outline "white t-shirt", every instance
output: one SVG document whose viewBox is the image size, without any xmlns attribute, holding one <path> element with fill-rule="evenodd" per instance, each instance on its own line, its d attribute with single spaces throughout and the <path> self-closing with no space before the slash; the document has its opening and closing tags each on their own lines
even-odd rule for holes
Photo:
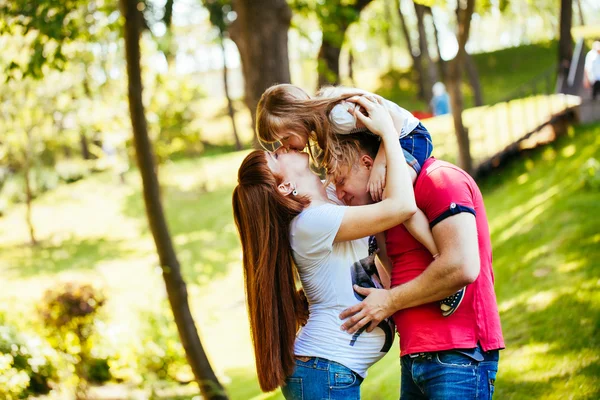
<svg viewBox="0 0 600 400">
<path fill-rule="evenodd" d="M 355 133 L 357 129 L 356 127 L 357 121 L 354 115 L 344 110 L 354 110 L 355 103 L 343 101 L 333 108 L 329 117 L 332 125 L 332 129 L 334 133 L 341 134 Z M 410 134 L 419 124 L 420 120 L 407 110 L 384 98 L 387 110 L 395 109 L 401 116 L 403 121 L 399 138 L 402 138 Z M 371 92 L 356 88 L 335 87 L 329 92 L 324 94 L 324 97 L 336 97 L 344 93 L 361 93 L 365 95 L 375 95 Z"/>
<path fill-rule="evenodd" d="M 420 120 L 407 110 L 392 102 L 386 99 L 386 106 L 390 109 L 396 109 L 402 116 L 404 120 L 403 126 L 399 135 L 399 138 L 403 138 L 409 134 L 417 127 L 420 122 Z"/>
<path fill-rule="evenodd" d="M 600 54 L 596 50 L 592 50 L 587 53 L 585 61 L 585 69 L 588 76 L 592 84 L 595 82 L 600 80 Z"/>
<path fill-rule="evenodd" d="M 394 329 L 389 321 L 384 321 L 373 332 L 368 333 L 364 330 L 353 335 L 340 330 L 343 321 L 339 319 L 339 314 L 345 309 L 360 302 L 363 298 L 353 291 L 353 283 L 366 287 L 381 287 L 375 271 L 374 255 L 368 256 L 368 239 L 361 239 L 352 241 L 333 243 L 342 221 L 346 207 L 334 204 L 326 204 L 307 208 L 291 222 L 290 237 L 292 252 L 309 305 L 309 318 L 307 323 L 298 333 L 295 344 L 295 354 L 299 356 L 309 356 L 320 357 L 337 362 L 349 368 L 364 378 L 368 368 L 385 355 L 393 343 Z"/>
</svg>

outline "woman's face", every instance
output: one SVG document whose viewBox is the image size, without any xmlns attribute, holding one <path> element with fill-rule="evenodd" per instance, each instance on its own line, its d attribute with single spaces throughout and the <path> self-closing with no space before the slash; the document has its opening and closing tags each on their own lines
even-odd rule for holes
<svg viewBox="0 0 600 400">
<path fill-rule="evenodd" d="M 281 175 L 285 181 L 293 181 L 297 177 L 310 172 L 309 163 L 309 157 L 308 153 L 286 148 L 282 146 L 273 152 L 266 151 L 267 163 L 271 171 L 275 174 Z"/>
</svg>

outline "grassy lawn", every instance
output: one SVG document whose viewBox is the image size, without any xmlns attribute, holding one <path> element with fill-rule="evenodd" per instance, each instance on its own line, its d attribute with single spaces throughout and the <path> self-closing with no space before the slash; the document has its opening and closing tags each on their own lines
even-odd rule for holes
<svg viewBox="0 0 600 400">
<path fill-rule="evenodd" d="M 551 41 L 509 48 L 487 53 L 473 54 L 473 58 L 477 67 L 482 89 L 484 104 L 492 104 L 504 100 L 514 90 L 529 82 L 553 66 L 556 62 L 557 42 Z M 379 94 L 397 103 L 408 110 L 427 110 L 427 104 L 417 99 L 418 91 L 415 78 L 408 69 L 407 71 L 393 71 L 375 80 L 366 71 L 358 73 L 357 83 L 365 82 L 369 86 L 364 89 L 374 90 Z M 525 88 L 535 94 L 545 94 L 550 93 L 554 90 L 555 77 L 554 73 L 549 87 L 546 81 L 539 82 L 533 87 Z M 463 91 L 465 98 L 465 108 L 474 107 L 473 95 L 465 75 L 463 82 Z"/>
<path fill-rule="evenodd" d="M 529 399 L 598 398 L 600 394 L 600 256 L 600 231 L 598 193 L 583 189 L 578 180 L 580 166 L 589 158 L 600 154 L 600 125 L 575 128 L 573 135 L 512 162 L 507 168 L 481 183 L 489 216 L 493 242 L 497 292 L 507 347 L 502 353 L 497 385 L 497 397 L 503 399 Z M 108 324 L 117 335 L 116 346 L 135 346 L 142 312 L 159 310 L 165 298 L 161 277 L 157 272 L 153 243 L 147 228 L 137 172 L 127 174 L 128 185 L 122 185 L 107 172 L 70 185 L 62 185 L 36 200 L 33 215 L 41 245 L 35 249 L 28 245 L 23 205 L 15 206 L 0 221 L 0 309 L 12 320 L 35 321 L 34 308 L 46 289 L 67 280 L 90 281 L 105 288 L 109 299 L 107 306 Z M 231 214 L 230 198 L 237 167 L 247 152 L 241 152 L 169 164 L 160 169 L 166 213 L 188 284 L 193 311 L 207 352 L 233 399 L 281 399 L 280 393 L 261 394 L 254 375 L 252 353 L 245 310 L 240 250 Z M 363 387 L 363 397 L 367 399 L 396 399 L 399 386 L 398 350 L 396 346 L 385 358 L 371 369 Z"/>
</svg>

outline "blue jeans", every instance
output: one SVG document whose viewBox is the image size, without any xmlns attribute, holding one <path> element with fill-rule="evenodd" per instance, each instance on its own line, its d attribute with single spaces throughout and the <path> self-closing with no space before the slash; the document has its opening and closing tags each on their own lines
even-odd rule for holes
<svg viewBox="0 0 600 400">
<path fill-rule="evenodd" d="M 415 169 L 418 176 L 422 167 L 426 160 L 431 156 L 433 149 L 432 139 L 430 134 L 424 126 L 420 122 L 415 129 L 406 136 L 400 139 L 400 144 L 402 148 L 408 164 Z"/>
<path fill-rule="evenodd" d="M 471 399 L 484 400 L 492 399 L 498 366 L 499 350 L 484 352 L 479 347 L 474 349 L 421 353 L 417 355 L 406 355 L 401 358 L 401 400 L 424 399 L 435 400 L 456 399 L 467 400 Z"/>
<path fill-rule="evenodd" d="M 351 400 L 360 399 L 360 388 L 363 378 L 348 368 L 338 363 L 321 358 L 315 357 L 310 357 L 307 361 L 295 360 L 296 367 L 292 375 L 286 379 L 285 386 L 282 387 L 282 393 L 287 400 L 323 400 L 327 399 L 336 400 Z"/>
</svg>

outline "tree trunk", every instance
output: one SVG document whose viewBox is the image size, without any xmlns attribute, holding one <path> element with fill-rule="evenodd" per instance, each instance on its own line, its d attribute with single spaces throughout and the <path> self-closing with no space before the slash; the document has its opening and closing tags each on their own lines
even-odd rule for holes
<svg viewBox="0 0 600 400">
<path fill-rule="evenodd" d="M 386 30 L 385 34 L 386 44 L 389 52 L 388 57 L 389 57 L 388 66 L 388 70 L 391 71 L 394 69 L 394 48 L 393 46 L 394 42 L 392 32 L 392 27 L 389 22 L 386 26 Z M 393 3 L 389 0 L 385 0 L 385 12 L 389 15 L 391 15 L 394 7 Z"/>
<path fill-rule="evenodd" d="M 228 398 L 212 369 L 200 341 L 189 306 L 186 285 L 182 277 L 179 264 L 168 229 L 159 195 L 159 184 L 154 168 L 154 159 L 152 147 L 148 135 L 143 103 L 140 58 L 140 36 L 143 15 L 137 10 L 137 0 L 120 0 L 122 13 L 125 17 L 125 40 L 128 80 L 128 97 L 138 166 L 142 177 L 143 191 L 147 217 L 157 250 L 168 296 L 178 330 L 186 355 L 202 394 L 203 398 L 223 400 Z"/>
<path fill-rule="evenodd" d="M 350 46 L 348 54 L 348 75 L 352 86 L 354 87 L 356 86 L 354 76 L 354 54 L 352 50 L 352 47 Z"/>
<path fill-rule="evenodd" d="M 434 17 L 432 11 L 431 7 L 426 7 L 427 12 L 430 14 L 433 28 L 434 30 L 434 34 L 435 42 L 438 58 L 438 62 L 439 68 L 441 75 L 441 80 L 444 81 L 447 79 L 447 63 L 443 59 L 441 54 L 441 50 L 439 40 L 439 34 L 436 22 Z"/>
<path fill-rule="evenodd" d="M 228 105 L 228 110 L 229 116 L 231 120 L 233 133 L 235 141 L 236 149 L 241 151 L 242 145 L 238 133 L 236 126 L 235 117 L 235 112 L 231 98 L 229 93 L 228 80 L 228 71 L 227 64 L 226 53 L 224 45 L 224 38 L 222 32 L 219 39 L 219 43 L 222 51 L 223 59 L 223 78 L 224 90 Z"/>
<path fill-rule="evenodd" d="M 411 55 L 413 63 L 413 68 L 417 75 L 418 91 L 418 97 L 423 100 L 425 100 L 424 72 L 421 60 L 421 56 L 416 54 L 413 50 L 411 36 L 407 26 L 405 18 L 401 8 L 400 0 L 396 0 L 396 8 L 397 8 L 402 27 L 402 31 L 406 41 L 409 53 Z"/>
<path fill-rule="evenodd" d="M 82 157 L 85 161 L 91 159 L 91 155 L 90 154 L 88 140 L 86 135 L 84 131 L 82 129 L 80 132 L 80 142 Z"/>
<path fill-rule="evenodd" d="M 474 100 L 475 106 L 482 106 L 484 103 L 481 85 L 477 67 L 473 58 L 470 54 L 465 52 L 465 64 L 467 72 L 468 79 L 474 96 Z"/>
<path fill-rule="evenodd" d="M 328 23 L 325 24 L 321 23 L 323 34 L 322 44 L 318 56 L 318 87 L 325 85 L 337 85 L 340 83 L 339 68 L 339 58 L 347 29 L 358 18 L 357 15 L 373 0 L 358 0 L 352 5 L 340 5 L 340 7 L 349 9 L 340 11 L 340 19 L 334 24 L 336 28 L 335 32 L 328 31 L 326 27 L 332 25 Z"/>
<path fill-rule="evenodd" d="M 339 85 L 340 81 L 339 72 L 339 58 L 341 51 L 341 45 L 337 45 L 329 41 L 324 39 L 320 48 L 317 59 L 318 59 L 318 88 L 319 88 L 325 85 Z M 341 33 L 345 35 L 346 27 L 340 27 Z"/>
<path fill-rule="evenodd" d="M 561 0 L 559 44 L 558 64 L 559 72 L 558 70 L 559 78 L 562 82 L 566 82 L 573 54 L 573 41 L 571 33 L 572 23 L 572 0 Z"/>
<path fill-rule="evenodd" d="M 30 236 L 30 240 L 32 245 L 36 245 L 37 241 L 35 235 L 35 231 L 32 218 L 32 204 L 33 198 L 30 179 L 31 161 L 32 143 L 31 132 L 27 129 L 27 141 L 25 153 L 24 166 L 24 179 L 25 183 L 26 205 L 26 219 L 29 230 Z"/>
<path fill-rule="evenodd" d="M 458 163 L 460 167 L 469 173 L 473 171 L 473 164 L 471 155 L 469 138 L 467 129 L 464 127 L 462 119 L 463 103 L 463 96 L 461 86 L 464 65 L 466 54 L 465 46 L 468 39 L 471 19 L 473 13 L 475 0 L 467 0 L 465 9 L 461 8 L 461 2 L 458 2 L 456 12 L 458 23 L 457 42 L 458 40 L 458 51 L 456 56 L 449 64 L 448 90 L 450 97 L 454 125 L 458 148 Z"/>
<path fill-rule="evenodd" d="M 232 0 L 233 9 L 237 14 L 237 18 L 229 28 L 230 36 L 237 46 L 240 54 L 245 88 L 245 102 L 251 113 L 253 130 L 256 125 L 256 107 L 263 92 L 270 86 L 280 83 L 290 83 L 290 75 L 288 53 L 288 32 L 292 14 L 286 0 Z M 253 145 L 255 149 L 259 147 L 258 138 L 254 134 Z"/>
<path fill-rule="evenodd" d="M 437 71 L 437 67 L 433 64 L 429 53 L 427 36 L 424 23 L 425 6 L 415 3 L 414 4 L 415 11 L 417 18 L 417 25 L 419 37 L 419 46 L 421 62 L 424 64 L 423 69 L 427 68 L 427 72 L 423 77 L 424 95 L 424 99 L 428 104 L 431 100 L 432 96 L 432 89 L 433 83 L 437 82 L 439 78 Z"/>
</svg>

